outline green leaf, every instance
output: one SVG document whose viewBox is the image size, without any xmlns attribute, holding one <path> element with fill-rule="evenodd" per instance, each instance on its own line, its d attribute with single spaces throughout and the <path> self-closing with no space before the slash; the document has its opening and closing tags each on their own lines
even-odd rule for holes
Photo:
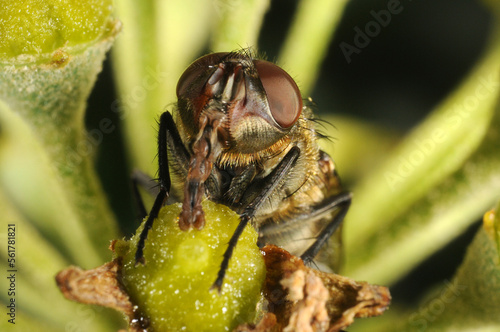
<svg viewBox="0 0 500 332">
<path fill-rule="evenodd" d="M 500 317 L 499 313 L 500 303 L 500 297 L 496 296 L 500 293 L 500 267 L 497 246 L 493 237 L 488 235 L 485 230 L 481 229 L 470 246 L 464 261 L 458 270 L 455 276 L 450 282 L 446 282 L 444 287 L 427 298 L 418 310 L 409 315 L 403 329 L 392 329 L 393 331 L 410 330 L 421 331 L 428 330 L 451 331 L 498 331 L 500 327 Z"/>
<path fill-rule="evenodd" d="M 341 116 L 334 116 L 325 114 L 321 119 L 334 126 L 334 133 L 329 135 L 334 139 L 324 139 L 319 141 L 321 148 L 334 158 L 337 170 L 339 173 L 343 183 L 356 183 L 358 180 L 371 175 L 373 170 L 385 161 L 387 155 L 401 139 L 401 135 L 395 131 L 387 128 L 382 128 L 373 124 L 365 122 L 359 119 Z M 327 133 L 331 130 L 332 126 L 328 125 L 322 127 L 320 122 L 319 131 Z"/>
<path fill-rule="evenodd" d="M 496 212 L 490 212 L 485 215 L 483 228 L 478 231 L 473 241 L 469 246 L 464 260 L 452 280 L 445 280 L 437 287 L 425 295 L 420 306 L 416 308 L 403 310 L 399 307 L 378 319 L 361 322 L 353 326 L 353 331 L 382 331 L 386 332 L 399 331 L 498 331 L 500 327 L 500 317 L 498 313 L 500 306 L 500 299 L 497 295 L 500 291 L 500 275 L 499 252 L 494 233 L 494 228 L 500 221 Z M 500 205 L 495 211 L 499 211 Z"/>
<path fill-rule="evenodd" d="M 0 65 L 0 126 L 1 130 L 0 163 L 0 184 L 10 198 L 28 219 L 35 223 L 45 236 L 55 242 L 75 262 L 88 267 L 103 261 L 109 239 L 117 235 L 116 225 L 96 176 L 92 161 L 93 155 L 100 143 L 94 136 L 87 135 L 84 129 L 83 118 L 87 98 L 98 74 L 106 52 L 109 48 L 118 27 L 115 20 L 106 16 L 98 30 L 102 32 L 92 43 L 75 44 L 82 41 L 80 36 L 89 33 L 84 25 L 82 32 L 73 25 L 69 27 L 68 37 L 75 37 L 67 42 L 75 47 L 66 46 L 50 54 L 39 54 L 30 59 L 31 63 L 19 63 L 19 57 L 7 59 Z M 84 19 L 86 15 L 93 15 L 93 11 L 71 6 L 66 8 L 65 15 L 72 14 L 64 19 L 57 16 L 61 11 L 51 11 L 51 19 L 61 21 L 61 26 L 51 32 L 53 36 L 65 35 L 64 20 L 74 20 L 74 25 Z M 47 15 L 35 16 L 31 19 L 33 29 L 47 24 Z M 33 12 L 44 11 L 47 4 L 37 3 L 32 8 Z M 20 8 L 18 12 L 23 18 L 27 11 Z M 106 11 L 110 3 L 101 2 Z M 10 22 L 15 23 L 15 14 Z"/>
<path fill-rule="evenodd" d="M 0 284 L 6 291 L 0 293 L 0 302 L 5 309 L 13 298 L 16 306 L 15 327 L 25 331 L 33 330 L 42 331 L 64 331 L 67 326 L 81 326 L 93 331 L 107 331 L 111 328 L 116 326 L 109 318 L 117 315 L 106 317 L 100 314 L 101 310 L 90 309 L 89 313 L 94 314 L 91 320 L 80 314 L 82 306 L 65 300 L 56 286 L 54 276 L 61 270 L 68 266 L 69 262 L 64 258 L 56 246 L 39 233 L 34 226 L 21 215 L 14 205 L 10 204 L 4 194 L 0 191 L 0 211 L 2 211 L 2 218 L 5 222 L 5 230 L 2 234 L 2 243 L 11 245 L 14 249 L 15 256 L 9 257 L 7 250 L 0 251 L 0 268 L 7 273 Z M 10 281 L 11 272 L 16 277 Z M 37 324 L 38 328 L 30 328 L 33 324 Z M 8 260 L 9 258 L 15 258 L 13 262 Z M 15 234 L 7 234 L 13 230 Z M 9 293 L 10 287 L 14 293 Z M 10 261 L 14 265 L 7 265 Z M 11 288 L 11 281 L 15 284 Z"/>
<path fill-rule="evenodd" d="M 109 35 L 114 26 L 109 20 L 112 10 L 112 0 L 90 0 L 79 2 L 67 0 L 27 1 L 3 1 L 0 16 L 0 63 L 16 63 L 25 64 L 29 62 L 41 63 L 50 60 L 51 54 L 59 48 L 71 49 L 73 54 L 76 49 L 82 50 L 104 35 Z"/>
<path fill-rule="evenodd" d="M 299 4 L 293 24 L 287 36 L 283 47 L 280 54 L 278 63 L 284 67 L 297 81 L 303 95 L 305 97 L 309 94 L 317 77 L 319 70 L 336 27 L 340 20 L 345 5 L 348 0 L 302 0 Z"/>
<path fill-rule="evenodd" d="M 225 52 L 237 50 L 243 48 L 250 48 L 257 49 L 257 39 L 262 23 L 264 15 L 270 4 L 270 0 L 238 0 L 234 1 L 215 1 L 215 13 L 217 18 L 214 29 L 211 46 L 212 50 L 218 52 Z"/>
<path fill-rule="evenodd" d="M 116 326 L 109 318 L 98 317 L 97 312 L 102 310 L 86 309 L 67 302 L 56 288 L 54 277 L 59 270 L 72 262 L 90 268 L 100 264 L 111 254 L 107 251 L 110 239 L 118 236 L 117 226 L 95 172 L 93 158 L 107 128 L 105 124 L 99 132 L 86 133 L 83 122 L 87 98 L 100 71 L 105 55 L 120 27 L 119 23 L 110 15 L 113 9 L 109 0 L 92 0 L 77 3 L 66 1 L 32 1 L 6 2 L 0 16 L 0 141 L 0 210 L 2 214 L 2 225 L 6 233 L 8 223 L 16 226 L 16 262 L 14 267 L 16 295 L 1 294 L 2 303 L 9 303 L 13 297 L 16 301 L 16 326 L 23 330 L 34 330 L 30 326 L 40 322 L 35 330 L 69 330 L 77 327 L 94 331 L 108 331 Z M 13 268 L 7 265 L 7 253 L 2 250 L 0 267 L 5 271 Z"/>
<path fill-rule="evenodd" d="M 9 322 L 10 316 L 6 314 L 5 319 L 0 321 L 0 330 L 5 331 L 13 330 L 15 329 L 25 331 L 40 331 L 61 332 L 65 332 L 64 327 L 58 327 L 53 325 L 49 323 L 43 318 L 38 318 L 38 319 L 21 312 L 16 312 L 16 318 L 12 321 L 16 324 Z M 0 302 L 0 304 L 4 309 L 8 305 L 6 302 Z"/>
<path fill-rule="evenodd" d="M 497 199 L 500 188 L 498 173 L 500 158 L 497 147 L 500 122 L 498 110 L 495 112 L 499 89 L 498 76 L 500 65 L 500 43 L 495 32 L 489 50 L 465 81 L 421 124 L 405 139 L 384 165 L 376 170 L 354 190 L 355 194 L 352 208 L 345 224 L 345 238 L 347 257 L 346 273 L 351 276 L 385 284 L 396 280 L 425 258 L 462 232 L 485 210 Z"/>
</svg>

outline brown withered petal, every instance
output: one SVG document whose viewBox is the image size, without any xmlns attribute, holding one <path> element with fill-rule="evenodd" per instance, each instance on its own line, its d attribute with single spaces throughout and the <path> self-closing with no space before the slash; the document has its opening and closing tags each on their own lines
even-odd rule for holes
<svg viewBox="0 0 500 332">
<path fill-rule="evenodd" d="M 114 260 L 92 270 L 83 270 L 78 267 L 72 266 L 58 273 L 56 277 L 57 284 L 63 294 L 67 299 L 86 304 L 93 304 L 111 308 L 122 312 L 131 317 L 133 313 L 133 307 L 127 294 L 123 291 L 118 282 L 117 273 L 119 269 L 118 261 Z"/>
<path fill-rule="evenodd" d="M 288 299 L 294 302 L 295 304 L 291 313 L 288 324 L 283 331 L 288 332 L 300 331 L 307 332 L 325 332 L 329 325 L 329 317 L 326 308 L 326 304 L 329 298 L 328 291 L 321 281 L 311 270 L 299 269 L 294 272 L 289 276 L 280 282 L 285 289 L 288 289 Z"/>
<path fill-rule="evenodd" d="M 56 277 L 56 282 L 59 288 L 65 297 L 70 300 L 85 304 L 89 304 L 98 305 L 114 309 L 123 313 L 129 318 L 130 325 L 129 332 L 135 332 L 144 331 L 144 321 L 136 316 L 140 315 L 131 302 L 128 295 L 122 288 L 118 280 L 118 274 L 121 267 L 119 260 L 114 260 L 99 267 L 89 270 L 83 270 L 78 267 L 72 266 L 58 273 Z"/>
<path fill-rule="evenodd" d="M 276 246 L 267 246 L 262 249 L 267 269 L 267 277 L 264 289 L 265 295 L 268 302 L 268 311 L 275 314 L 277 319 L 276 327 L 265 331 L 326 331 L 330 332 L 339 331 L 353 323 L 354 318 L 377 316 L 381 314 L 388 308 L 391 299 L 389 291 L 386 287 L 373 285 L 363 282 L 357 282 L 351 279 L 335 274 L 322 272 L 305 266 L 301 259 Z"/>
</svg>

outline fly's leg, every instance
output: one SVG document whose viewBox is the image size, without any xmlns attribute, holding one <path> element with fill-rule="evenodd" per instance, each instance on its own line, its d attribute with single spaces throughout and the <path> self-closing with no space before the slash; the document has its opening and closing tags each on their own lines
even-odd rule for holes
<svg viewBox="0 0 500 332">
<path fill-rule="evenodd" d="M 144 227 L 140 235 L 135 256 L 136 265 L 139 263 L 145 264 L 143 252 L 148 233 L 152 226 L 154 221 L 158 216 L 160 210 L 167 198 L 168 198 L 171 185 L 171 181 L 169 172 L 167 148 L 167 137 L 169 133 L 172 136 L 174 140 L 178 139 L 180 140 L 178 132 L 172 117 L 170 113 L 164 112 L 160 117 L 158 137 L 158 162 L 159 164 L 158 173 L 159 191 L 157 195 Z"/>
<path fill-rule="evenodd" d="M 248 223 L 252 219 L 259 208 L 273 192 L 286 176 L 299 156 L 300 152 L 299 148 L 295 146 L 289 151 L 274 170 L 268 175 L 263 189 L 255 199 L 246 206 L 240 218 L 240 221 L 228 244 L 228 246 L 223 256 L 223 260 L 218 273 L 217 278 L 211 288 L 212 289 L 216 289 L 220 292 L 224 277 L 228 267 L 231 256 L 240 236 Z"/>
<path fill-rule="evenodd" d="M 340 210 L 335 216 L 326 226 L 320 233 L 316 238 L 315 242 L 301 255 L 301 259 L 306 263 L 310 263 L 324 245 L 332 235 L 338 228 L 342 223 L 345 216 L 350 206 L 351 202 L 352 195 L 348 192 L 344 192 L 334 196 L 330 199 L 332 200 L 323 206 L 323 207 L 316 211 L 319 214 L 337 207 L 340 207 Z"/>
</svg>

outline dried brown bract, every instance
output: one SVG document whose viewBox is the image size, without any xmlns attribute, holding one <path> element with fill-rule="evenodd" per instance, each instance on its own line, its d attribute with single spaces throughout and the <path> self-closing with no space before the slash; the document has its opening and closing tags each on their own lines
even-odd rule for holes
<svg viewBox="0 0 500 332">
<path fill-rule="evenodd" d="M 275 246 L 265 246 L 263 250 L 267 271 L 267 276 L 264 290 L 268 305 L 267 310 L 275 315 L 277 319 L 275 326 L 255 331 L 313 331 L 317 332 L 324 331 L 332 332 L 339 331 L 353 323 L 355 317 L 368 317 L 381 315 L 388 307 L 391 299 L 388 288 L 353 280 L 336 274 L 326 273 L 306 267 L 300 258 L 291 255 L 286 251 Z"/>
<path fill-rule="evenodd" d="M 122 289 L 117 280 L 117 273 L 119 269 L 119 263 L 115 260 L 91 270 L 83 270 L 78 267 L 72 266 L 58 273 L 56 277 L 57 284 L 63 294 L 67 299 L 86 304 L 92 304 L 99 305 L 115 309 L 124 313 L 128 316 L 133 315 L 133 308 L 128 296 Z"/>
<path fill-rule="evenodd" d="M 130 327 L 128 332 L 140 332 L 144 331 L 147 324 L 140 315 L 138 310 L 131 302 L 129 297 L 120 284 L 118 276 L 121 266 L 119 258 L 94 269 L 88 270 L 83 270 L 78 267 L 72 266 L 58 273 L 56 277 L 56 283 L 63 294 L 67 299 L 81 303 L 97 305 L 114 309 L 123 313 L 128 317 Z"/>
</svg>

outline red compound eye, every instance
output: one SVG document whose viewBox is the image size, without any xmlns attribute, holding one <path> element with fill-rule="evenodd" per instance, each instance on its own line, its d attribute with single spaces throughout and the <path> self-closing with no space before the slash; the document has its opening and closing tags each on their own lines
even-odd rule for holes
<svg viewBox="0 0 500 332">
<path fill-rule="evenodd" d="M 202 79 L 207 78 L 203 76 L 208 72 L 210 67 L 217 66 L 228 53 L 224 52 L 219 53 L 213 53 L 202 57 L 198 59 L 189 66 L 184 72 L 181 76 L 178 82 L 176 92 L 178 97 L 189 97 L 194 98 L 201 90 L 206 82 Z"/>
<path fill-rule="evenodd" d="M 262 60 L 255 60 L 254 63 L 267 96 L 268 101 L 271 113 L 275 121 L 283 128 L 288 128 L 295 124 L 301 113 L 303 104 L 300 92 L 297 85 L 288 73 L 276 65 L 270 62 Z"/>
</svg>

